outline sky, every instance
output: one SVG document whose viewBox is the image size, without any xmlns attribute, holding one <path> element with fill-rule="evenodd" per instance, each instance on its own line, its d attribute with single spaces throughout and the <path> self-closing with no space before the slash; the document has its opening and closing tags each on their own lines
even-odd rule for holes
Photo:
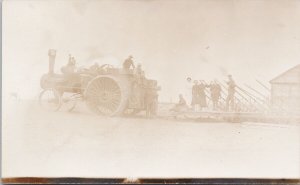
<svg viewBox="0 0 300 185">
<path fill-rule="evenodd" d="M 300 54 L 300 1 L 294 0 L 285 1 L 275 0 L 231 0 L 225 1 L 215 0 L 72 0 L 3 0 L 3 41 L 2 45 L 3 59 L 3 96 L 16 91 L 21 98 L 36 98 L 41 90 L 39 84 L 40 78 L 48 69 L 48 49 L 57 49 L 55 72 L 60 73 L 60 67 L 66 63 L 70 53 L 76 58 L 78 65 L 88 65 L 95 62 L 108 63 L 118 66 L 131 54 L 134 58 L 134 62 L 141 63 L 147 77 L 157 80 L 162 89 L 159 95 L 160 101 L 176 101 L 179 93 L 184 90 L 187 77 L 208 82 L 216 78 L 220 81 L 227 80 L 226 75 L 231 74 L 239 86 L 247 84 L 264 93 L 268 93 L 254 80 L 258 79 L 269 86 L 269 81 L 290 68 L 299 64 Z"/>
</svg>

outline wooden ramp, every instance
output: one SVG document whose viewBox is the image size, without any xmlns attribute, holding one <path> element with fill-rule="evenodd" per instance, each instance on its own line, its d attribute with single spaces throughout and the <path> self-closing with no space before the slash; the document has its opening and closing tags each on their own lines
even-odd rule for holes
<svg viewBox="0 0 300 185">
<path fill-rule="evenodd" d="M 300 123 L 300 115 L 280 115 L 272 113 L 252 112 L 235 112 L 213 111 L 204 111 L 198 112 L 190 111 L 186 111 L 184 112 L 172 112 L 171 111 L 169 115 L 160 115 L 159 117 L 165 118 L 169 118 L 181 120 L 192 120 L 202 122 L 260 122 L 271 123 L 269 122 L 276 123 L 288 123 L 286 122 Z"/>
</svg>

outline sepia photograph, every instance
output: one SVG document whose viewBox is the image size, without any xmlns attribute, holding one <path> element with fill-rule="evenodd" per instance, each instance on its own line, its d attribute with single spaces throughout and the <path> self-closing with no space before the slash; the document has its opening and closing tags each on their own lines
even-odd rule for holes
<svg viewBox="0 0 300 185">
<path fill-rule="evenodd" d="M 243 184 L 300 183 L 300 0 L 295 0 L 138 0 L 2 0 L 2 69 L 1 154 L 2 184 L 31 183 L 162 183 Z"/>
</svg>

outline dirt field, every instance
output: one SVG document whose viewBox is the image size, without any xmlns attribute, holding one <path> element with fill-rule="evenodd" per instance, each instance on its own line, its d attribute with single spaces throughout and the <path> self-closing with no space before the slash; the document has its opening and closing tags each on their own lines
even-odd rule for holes
<svg viewBox="0 0 300 185">
<path fill-rule="evenodd" d="M 130 118 L 106 118 L 89 113 L 83 105 L 72 113 L 64 112 L 48 112 L 40 109 L 34 101 L 10 101 L 4 102 L 3 108 L 2 129 L 2 177 L 28 176 L 67 177 L 195 177 L 229 177 L 300 178 L 300 125 L 292 124 L 234 123 L 208 123 L 175 121 L 156 119 Z"/>
</svg>

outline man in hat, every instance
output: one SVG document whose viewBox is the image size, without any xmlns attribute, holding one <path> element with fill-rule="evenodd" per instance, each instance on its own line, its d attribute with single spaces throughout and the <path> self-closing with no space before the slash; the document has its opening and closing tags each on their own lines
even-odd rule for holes
<svg viewBox="0 0 300 185">
<path fill-rule="evenodd" d="M 140 76 L 144 75 L 143 74 L 143 72 L 142 67 L 140 63 L 139 62 L 135 71 L 136 74 Z"/>
<path fill-rule="evenodd" d="M 192 100 L 191 104 L 193 111 L 198 111 L 200 107 L 201 101 L 200 96 L 200 92 L 201 90 L 197 80 L 194 80 L 194 84 L 192 88 Z"/>
<path fill-rule="evenodd" d="M 137 79 L 139 84 L 144 84 L 146 81 L 145 73 L 142 69 L 142 65 L 139 63 L 136 68 L 135 71 L 135 75 L 136 73 Z"/>
<path fill-rule="evenodd" d="M 158 95 L 156 90 L 151 89 L 147 89 L 145 92 L 144 97 L 145 106 L 146 110 L 146 117 L 148 117 L 148 118 L 156 115 L 157 111 L 158 101 Z"/>
<path fill-rule="evenodd" d="M 124 61 L 123 66 L 123 68 L 127 70 L 131 69 L 130 68 L 131 66 L 134 70 L 135 66 L 132 59 L 133 57 L 131 55 Z"/>
<path fill-rule="evenodd" d="M 62 73 L 66 75 L 70 75 L 71 73 L 71 75 L 75 73 L 76 69 L 76 62 L 75 58 L 70 55 L 69 54 L 69 59 L 67 65 L 63 66 L 61 69 Z"/>
<path fill-rule="evenodd" d="M 229 110 L 229 106 L 231 106 L 231 109 L 234 109 L 234 99 L 235 89 L 236 85 L 232 77 L 232 75 L 228 75 L 228 79 L 230 80 L 227 81 L 228 89 L 228 95 L 226 99 L 226 108 L 227 112 Z"/>
<path fill-rule="evenodd" d="M 79 92 L 80 87 L 80 83 L 77 82 L 81 80 L 80 79 L 79 71 L 77 71 L 76 62 L 75 58 L 70 55 L 69 54 L 69 59 L 67 64 L 61 68 L 61 72 L 63 73 L 64 77 L 64 78 L 67 82 L 69 87 L 73 89 L 74 92 Z"/>
<path fill-rule="evenodd" d="M 213 110 L 217 110 L 220 97 L 221 97 L 221 87 L 217 82 L 215 79 L 214 82 L 213 80 L 209 86 L 210 88 L 211 98 L 213 105 Z"/>
<path fill-rule="evenodd" d="M 183 95 L 185 99 L 186 97 L 187 104 L 190 105 L 191 105 L 192 97 L 192 91 L 193 83 L 191 77 L 187 77 L 186 80 L 185 86 L 183 90 Z"/>
<path fill-rule="evenodd" d="M 206 88 L 209 87 L 203 80 L 199 80 L 200 82 L 198 89 L 198 93 L 200 106 L 200 110 L 202 110 L 206 108 L 207 108 L 206 94 L 205 91 Z"/>
</svg>

